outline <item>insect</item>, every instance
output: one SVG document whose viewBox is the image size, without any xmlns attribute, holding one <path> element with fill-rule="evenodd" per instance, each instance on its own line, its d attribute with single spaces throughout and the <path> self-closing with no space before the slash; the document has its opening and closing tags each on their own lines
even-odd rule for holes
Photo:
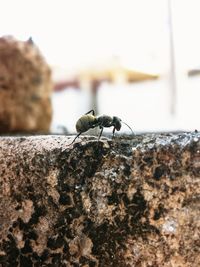
<svg viewBox="0 0 200 267">
<path fill-rule="evenodd" d="M 128 125 L 119 118 L 120 117 L 114 116 L 112 117 L 107 115 L 95 116 L 95 114 L 94 110 L 90 110 L 84 115 L 80 117 L 76 123 L 76 130 L 78 133 L 76 137 L 74 139 L 69 145 L 73 144 L 78 137 L 83 133 L 93 128 L 98 127 L 100 128 L 100 133 L 98 139 L 99 142 L 101 136 L 103 132 L 104 127 L 109 127 L 113 126 L 112 138 L 113 136 L 114 138 L 115 130 L 120 131 L 123 122 L 130 130 L 134 135 L 133 131 L 129 125 Z"/>
</svg>

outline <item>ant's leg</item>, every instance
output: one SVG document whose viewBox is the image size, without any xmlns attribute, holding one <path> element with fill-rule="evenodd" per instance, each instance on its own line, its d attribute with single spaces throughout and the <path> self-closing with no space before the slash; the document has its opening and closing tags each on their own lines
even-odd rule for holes
<svg viewBox="0 0 200 267">
<path fill-rule="evenodd" d="M 93 109 L 84 114 L 86 115 L 90 113 L 92 113 L 93 116 L 95 116 L 95 113 Z"/>
<path fill-rule="evenodd" d="M 103 131 L 103 127 L 101 126 L 99 126 L 101 130 L 98 138 L 98 143 L 100 139 Z"/>
<path fill-rule="evenodd" d="M 78 134 L 74 139 L 69 145 L 66 146 L 68 146 L 72 145 L 75 141 L 82 133 L 81 131 L 79 134 L 78 132 Z"/>
<path fill-rule="evenodd" d="M 114 126 L 113 131 L 112 138 L 114 138 L 114 136 L 116 128 Z"/>
</svg>

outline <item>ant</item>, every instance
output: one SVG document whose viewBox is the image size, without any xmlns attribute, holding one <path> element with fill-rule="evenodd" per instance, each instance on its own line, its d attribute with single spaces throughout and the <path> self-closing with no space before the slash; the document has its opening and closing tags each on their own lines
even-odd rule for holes
<svg viewBox="0 0 200 267">
<path fill-rule="evenodd" d="M 112 138 L 114 138 L 115 130 L 120 131 L 122 124 L 120 123 L 124 123 L 132 132 L 134 135 L 133 131 L 129 125 L 128 125 L 124 122 L 118 117 L 115 116 L 111 117 L 107 115 L 95 116 L 95 114 L 94 110 L 90 110 L 84 115 L 80 117 L 76 123 L 76 130 L 78 133 L 76 137 L 74 139 L 69 145 L 73 144 L 78 137 L 83 133 L 93 128 L 98 127 L 100 128 L 100 133 L 98 139 L 98 143 L 103 132 L 104 127 L 109 127 L 113 126 Z"/>
</svg>

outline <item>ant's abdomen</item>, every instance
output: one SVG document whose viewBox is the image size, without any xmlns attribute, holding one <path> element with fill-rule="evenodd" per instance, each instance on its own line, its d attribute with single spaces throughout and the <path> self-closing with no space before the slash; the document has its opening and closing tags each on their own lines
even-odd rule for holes
<svg viewBox="0 0 200 267">
<path fill-rule="evenodd" d="M 89 130 L 95 122 L 95 117 L 93 115 L 87 114 L 88 115 L 84 115 L 77 121 L 76 126 L 76 130 L 78 133 L 83 132 L 85 132 Z"/>
</svg>

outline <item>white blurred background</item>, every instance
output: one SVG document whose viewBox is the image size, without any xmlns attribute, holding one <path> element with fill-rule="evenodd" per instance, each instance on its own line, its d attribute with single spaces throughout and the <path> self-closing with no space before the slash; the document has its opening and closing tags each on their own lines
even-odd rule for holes
<svg viewBox="0 0 200 267">
<path fill-rule="evenodd" d="M 83 0 L 0 0 L 1 13 L 0 18 L 0 35 L 12 35 L 21 40 L 26 40 L 31 36 L 33 40 L 38 46 L 52 68 L 55 88 L 52 98 L 54 113 L 52 124 L 52 131 L 57 132 L 60 126 L 65 126 L 69 133 L 75 132 L 75 122 L 83 114 L 93 108 L 100 114 L 116 115 L 131 126 L 135 132 L 190 130 L 200 129 L 200 106 L 199 102 L 200 96 L 200 36 L 199 32 L 200 24 L 200 0 L 194 0 Z M 117 66 L 133 72 L 139 72 L 148 76 L 155 75 L 156 79 L 135 80 L 131 82 L 123 75 L 115 71 Z M 111 68 L 115 77 L 111 82 L 107 82 L 102 73 L 107 66 Z M 94 69 L 97 73 L 98 84 L 94 92 L 91 73 Z M 78 83 L 73 83 L 73 80 L 78 77 Z M 124 126 L 123 131 L 129 130 Z"/>
</svg>

